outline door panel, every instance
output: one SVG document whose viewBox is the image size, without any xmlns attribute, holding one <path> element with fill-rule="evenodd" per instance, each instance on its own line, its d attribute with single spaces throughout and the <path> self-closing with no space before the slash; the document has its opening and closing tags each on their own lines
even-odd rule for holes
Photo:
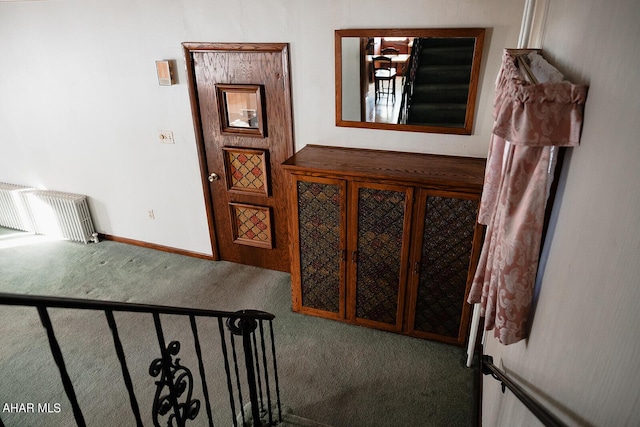
<svg viewBox="0 0 640 427">
<path fill-rule="evenodd" d="M 293 141 L 288 54 L 288 46 L 284 44 L 204 44 L 184 43 L 198 145 L 214 258 L 283 271 L 289 271 L 289 258 L 286 213 L 286 199 L 285 176 L 279 165 L 293 154 Z M 255 105 L 237 106 L 232 94 L 243 91 L 257 93 L 262 122 L 259 131 L 249 128 L 256 116 Z M 247 114 L 246 122 L 233 123 L 231 115 L 224 111 L 228 101 L 228 109 Z"/>
</svg>

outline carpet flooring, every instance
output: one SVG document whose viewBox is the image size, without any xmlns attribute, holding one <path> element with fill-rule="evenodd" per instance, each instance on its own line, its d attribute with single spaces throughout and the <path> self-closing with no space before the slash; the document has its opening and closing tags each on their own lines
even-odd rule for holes
<svg viewBox="0 0 640 427">
<path fill-rule="evenodd" d="M 465 356 L 462 348 L 298 314 L 291 311 L 290 276 L 284 273 L 221 261 L 213 262 L 109 241 L 87 244 L 53 240 L 0 228 L 0 292 L 71 297 L 224 310 L 256 309 L 273 313 L 282 403 L 298 416 L 336 427 L 455 426 L 477 425 L 477 370 L 465 368 Z M 36 310 L 32 308 L 0 306 L 0 418 L 5 426 L 71 426 L 75 423 Z M 51 309 L 51 318 L 88 426 L 135 426 L 105 317 L 101 312 Z M 145 425 L 149 425 L 154 386 L 148 371 L 150 362 L 159 355 L 151 315 L 129 313 L 115 313 Z M 188 321 L 174 316 L 161 316 L 167 342 L 176 338 L 183 344 L 182 364 L 197 367 Z M 223 373 L 208 375 L 210 395 L 222 403 L 213 407 L 215 426 L 232 426 L 232 416 L 224 406 L 228 401 Z M 201 322 L 201 337 L 215 337 L 203 343 L 204 354 L 216 357 L 216 325 Z M 50 412 L 26 412 L 6 411 L 6 404 L 49 404 Z M 200 416 L 186 425 L 191 426 L 208 425 L 202 410 Z"/>
</svg>

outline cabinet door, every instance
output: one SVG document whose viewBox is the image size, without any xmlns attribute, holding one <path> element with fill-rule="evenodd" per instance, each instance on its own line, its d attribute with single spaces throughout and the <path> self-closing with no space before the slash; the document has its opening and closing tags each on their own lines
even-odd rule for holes
<svg viewBox="0 0 640 427">
<path fill-rule="evenodd" d="M 293 310 L 308 314 L 337 319 L 345 319 L 345 267 L 344 263 L 346 251 L 346 182 L 342 180 L 293 175 L 294 193 L 292 200 L 297 205 L 292 207 L 292 266 Z"/>
<path fill-rule="evenodd" d="M 347 315 L 348 319 L 356 323 L 387 330 L 398 331 L 402 330 L 404 301 L 406 282 L 406 268 L 409 250 L 409 231 L 411 223 L 411 209 L 413 189 L 408 187 L 355 182 L 350 188 L 349 221 L 349 255 L 350 259 Z"/>
<path fill-rule="evenodd" d="M 452 195 L 421 190 L 418 197 L 412 260 L 413 265 L 411 277 L 408 322 L 408 332 L 412 335 L 452 343 L 463 344 L 466 337 L 470 305 L 466 303 L 466 298 L 477 260 L 477 254 L 480 246 L 481 228 L 476 222 L 478 207 L 477 196 Z"/>
</svg>

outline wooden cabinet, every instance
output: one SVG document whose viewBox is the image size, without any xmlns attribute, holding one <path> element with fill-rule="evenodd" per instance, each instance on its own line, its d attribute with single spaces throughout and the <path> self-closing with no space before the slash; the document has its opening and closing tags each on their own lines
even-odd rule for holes
<svg viewBox="0 0 640 427">
<path fill-rule="evenodd" d="M 294 311 L 385 330 L 462 345 L 467 333 L 470 306 L 465 301 L 480 247 L 481 231 L 476 218 L 484 171 L 484 159 L 314 146 L 307 146 L 284 163 L 290 182 L 290 217 L 292 296 Z"/>
</svg>

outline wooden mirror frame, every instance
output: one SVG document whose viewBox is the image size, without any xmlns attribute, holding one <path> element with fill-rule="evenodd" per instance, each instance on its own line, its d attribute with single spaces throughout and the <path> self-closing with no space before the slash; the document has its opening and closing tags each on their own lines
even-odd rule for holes
<svg viewBox="0 0 640 427">
<path fill-rule="evenodd" d="M 472 133 L 482 54 L 485 32 L 485 28 L 440 28 L 438 29 L 349 29 L 335 30 L 335 110 L 336 126 L 345 127 L 419 132 L 468 135 Z M 343 77 L 342 54 L 342 44 L 343 38 L 357 38 L 380 37 L 413 37 L 464 38 L 475 38 L 475 43 L 472 62 L 471 73 L 464 125 L 459 127 L 417 125 L 413 124 L 380 123 L 361 121 L 343 120 Z M 362 83 L 362 75 L 365 71 L 361 65 L 360 71 Z M 361 63 L 365 61 L 361 58 Z"/>
</svg>

